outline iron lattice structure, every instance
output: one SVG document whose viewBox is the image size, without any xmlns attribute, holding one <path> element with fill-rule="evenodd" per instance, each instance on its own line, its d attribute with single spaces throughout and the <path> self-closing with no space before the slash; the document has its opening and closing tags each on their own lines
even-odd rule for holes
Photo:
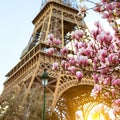
<svg viewBox="0 0 120 120">
<path fill-rule="evenodd" d="M 82 101 L 78 98 L 74 103 L 68 103 L 72 100 L 79 95 L 73 97 L 71 96 L 67 96 L 65 93 L 66 90 L 69 93 L 72 87 L 84 85 L 81 90 L 85 90 L 87 86 L 93 86 L 94 83 L 90 76 L 86 74 L 86 76 L 79 84 L 75 76 L 68 74 L 62 71 L 52 71 L 51 67 L 52 63 L 56 62 L 56 61 L 60 63 L 61 59 L 62 59 L 60 55 L 56 54 L 50 56 L 46 53 L 46 49 L 51 47 L 46 43 L 46 39 L 49 33 L 53 33 L 55 36 L 61 40 L 61 45 L 56 47 L 58 51 L 72 41 L 66 38 L 66 33 L 70 32 L 76 28 L 81 29 L 85 31 L 87 30 L 85 23 L 81 16 L 77 16 L 78 10 L 72 5 L 77 5 L 71 0 L 67 1 L 72 4 L 63 3 L 66 1 L 54 0 L 47 0 L 42 6 L 40 11 L 33 21 L 34 26 L 35 26 L 31 37 L 26 47 L 23 51 L 19 63 L 8 72 L 6 76 L 8 77 L 4 84 L 4 90 L 1 96 L 0 95 L 0 100 L 1 106 L 5 105 L 10 107 L 14 109 L 8 109 L 7 114 L 6 112 L 7 108 L 3 110 L 6 117 L 4 118 L 5 120 L 18 119 L 16 120 L 22 119 L 26 119 L 32 120 L 34 119 L 39 120 L 41 116 L 43 96 L 43 87 L 41 82 L 40 77 L 44 69 L 47 69 L 50 78 L 46 87 L 46 97 L 47 113 L 48 119 L 56 119 L 63 120 L 62 110 L 65 108 L 67 109 L 64 112 L 68 111 L 67 115 L 70 115 L 69 109 L 73 108 L 66 108 L 70 105 L 70 107 L 79 105 L 77 103 L 83 102 L 94 101 L 88 96 L 83 98 L 88 101 L 82 100 Z M 60 105 L 65 102 L 66 107 Z M 71 117 L 65 117 L 67 118 L 73 120 Z M 84 111 L 86 111 L 87 106 Z"/>
<path fill-rule="evenodd" d="M 55 111 L 53 115 L 53 119 L 55 115 L 56 117 L 57 115 L 58 120 L 60 120 L 62 118 L 64 120 L 76 120 L 77 112 L 78 111 L 82 111 L 82 114 L 78 120 L 80 119 L 81 120 L 89 120 L 88 118 L 89 114 L 92 109 L 93 108 L 101 103 L 102 103 L 107 106 L 109 106 L 108 100 L 102 99 L 98 97 L 95 101 L 91 96 L 90 98 L 90 93 L 93 87 L 92 85 L 80 84 L 81 85 L 77 85 L 70 88 L 65 91 L 61 96 L 57 102 L 55 109 Z"/>
</svg>

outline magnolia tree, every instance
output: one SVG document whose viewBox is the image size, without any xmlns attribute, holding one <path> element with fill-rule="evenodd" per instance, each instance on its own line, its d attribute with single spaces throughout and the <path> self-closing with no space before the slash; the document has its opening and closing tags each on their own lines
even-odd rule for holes
<svg viewBox="0 0 120 120">
<path fill-rule="evenodd" d="M 85 76 L 85 72 L 88 72 L 93 78 L 95 83 L 92 91 L 91 92 L 91 96 L 95 98 L 95 99 L 99 96 L 101 96 L 110 99 L 112 103 L 113 111 L 113 112 L 116 117 L 120 115 L 120 37 L 119 26 L 116 21 L 120 18 L 120 2 L 108 2 L 108 0 L 103 0 L 99 3 L 95 3 L 94 2 L 95 6 L 93 10 L 101 14 L 104 19 L 107 19 L 114 31 L 114 34 L 111 34 L 110 32 L 103 29 L 99 22 L 95 22 L 96 29 L 91 31 L 90 30 L 89 38 L 85 31 L 81 29 L 77 29 L 73 31 L 69 34 L 69 39 L 74 45 L 72 54 L 70 54 L 69 50 L 66 46 L 60 50 L 60 52 L 57 50 L 55 46 L 61 45 L 61 41 L 55 37 L 52 33 L 48 35 L 48 36 L 47 40 L 49 45 L 51 46 L 47 51 L 48 55 L 59 54 L 63 59 L 60 64 L 56 62 L 54 63 L 53 64 L 53 70 L 57 70 L 61 69 L 67 71 L 67 73 L 75 75 L 78 79 L 79 83 L 84 76 Z M 79 12 L 79 16 L 80 15 L 84 17 L 86 16 L 87 8 L 83 7 L 81 7 Z"/>
</svg>

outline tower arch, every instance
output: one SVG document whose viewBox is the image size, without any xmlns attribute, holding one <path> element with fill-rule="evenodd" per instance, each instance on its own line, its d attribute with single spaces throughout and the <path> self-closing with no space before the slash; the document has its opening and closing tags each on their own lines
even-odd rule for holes
<svg viewBox="0 0 120 120">
<path fill-rule="evenodd" d="M 93 89 L 93 85 L 92 84 L 88 84 L 82 83 L 83 84 L 78 84 L 74 86 L 72 86 L 65 90 L 61 95 L 57 101 L 56 105 L 54 109 L 54 111 L 51 118 L 51 119 L 55 118 L 53 119 L 58 120 L 63 119 L 68 120 L 77 120 L 77 118 L 81 120 L 89 120 L 90 117 L 91 119 L 90 115 L 92 112 L 93 117 L 98 113 L 94 111 L 98 106 L 98 110 L 99 109 L 103 110 L 103 116 L 107 118 L 109 117 L 109 114 L 106 113 L 106 109 L 112 110 L 108 101 L 104 99 L 99 97 L 96 99 L 90 96 L 91 90 Z M 57 116 L 56 117 L 56 118 L 53 117 Z M 98 118 L 100 119 L 99 116 Z M 104 120 L 106 120 L 105 118 Z"/>
</svg>

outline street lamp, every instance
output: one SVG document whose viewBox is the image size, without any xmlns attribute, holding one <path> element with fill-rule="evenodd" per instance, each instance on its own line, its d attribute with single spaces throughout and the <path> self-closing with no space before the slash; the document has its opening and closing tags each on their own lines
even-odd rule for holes
<svg viewBox="0 0 120 120">
<path fill-rule="evenodd" d="M 41 76 L 42 84 L 44 88 L 43 89 L 44 100 L 43 101 L 43 107 L 42 116 L 42 120 L 45 120 L 45 106 L 46 108 L 45 104 L 46 90 L 46 86 L 48 83 L 49 76 L 47 72 L 46 73 L 46 69 L 44 69 L 44 71 L 42 75 Z"/>
</svg>

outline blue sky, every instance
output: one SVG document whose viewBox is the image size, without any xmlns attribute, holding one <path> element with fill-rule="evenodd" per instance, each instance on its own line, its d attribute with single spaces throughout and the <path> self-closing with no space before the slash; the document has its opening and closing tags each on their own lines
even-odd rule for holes
<svg viewBox="0 0 120 120">
<path fill-rule="evenodd" d="M 0 0 L 0 91 L 2 90 L 2 86 L 3 82 L 7 79 L 4 77 L 19 61 L 19 59 L 22 51 L 27 44 L 32 33 L 34 27 L 32 23 L 32 21 L 37 14 L 38 14 L 40 7 L 40 0 L 4 0 Z"/>
<path fill-rule="evenodd" d="M 40 9 L 40 1 L 42 0 L 10 0 L 12 1 L 4 0 L 0 0 L 0 91 L 2 90 L 3 84 L 6 79 L 5 76 L 19 61 L 20 56 L 22 51 L 27 44 L 29 40 L 32 33 L 34 27 L 32 23 L 32 21 L 34 18 L 38 13 Z M 91 26 L 94 20 L 101 20 L 100 17 L 99 18 L 97 14 L 89 14 L 87 21 L 87 23 Z M 90 8 L 91 5 L 93 4 L 88 3 Z M 97 1 L 99 0 L 94 0 Z"/>
</svg>

